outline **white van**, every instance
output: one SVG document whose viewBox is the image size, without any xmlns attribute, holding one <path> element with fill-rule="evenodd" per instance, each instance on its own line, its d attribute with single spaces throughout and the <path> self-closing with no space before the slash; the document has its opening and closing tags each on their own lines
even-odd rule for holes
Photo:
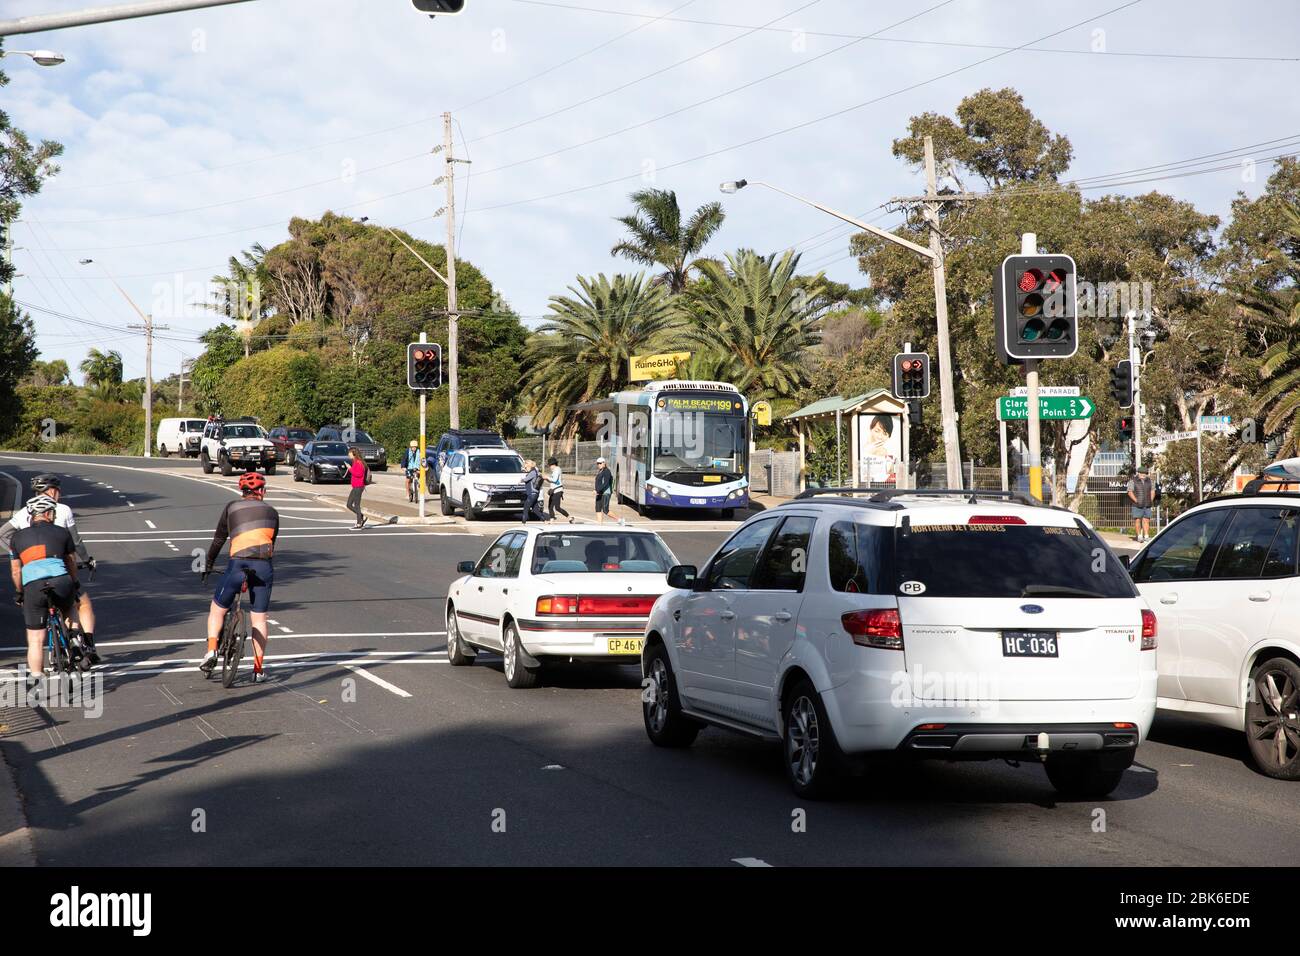
<svg viewBox="0 0 1300 956">
<path fill-rule="evenodd" d="M 197 457 L 203 430 L 207 420 L 199 418 L 165 418 L 159 424 L 156 441 L 156 449 L 161 456 L 166 457 L 173 454 Z"/>
</svg>

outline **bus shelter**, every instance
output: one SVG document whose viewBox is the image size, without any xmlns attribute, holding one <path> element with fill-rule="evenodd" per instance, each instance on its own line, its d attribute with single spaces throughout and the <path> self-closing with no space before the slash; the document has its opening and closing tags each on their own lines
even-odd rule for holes
<svg viewBox="0 0 1300 956">
<path fill-rule="evenodd" d="M 817 401 L 786 416 L 785 421 L 794 423 L 798 434 L 800 486 L 806 488 L 806 460 L 808 427 L 813 424 L 835 422 L 837 449 L 845 439 L 849 444 L 850 473 L 846 476 L 853 487 L 888 484 L 906 488 L 908 481 L 908 428 L 906 403 L 896 398 L 886 389 L 879 389 L 853 397 L 834 396 Z"/>
</svg>

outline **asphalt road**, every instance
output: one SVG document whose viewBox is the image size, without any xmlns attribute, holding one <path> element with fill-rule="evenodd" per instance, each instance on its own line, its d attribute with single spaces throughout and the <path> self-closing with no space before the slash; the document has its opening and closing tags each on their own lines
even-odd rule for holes
<svg viewBox="0 0 1300 956">
<path fill-rule="evenodd" d="M 62 459 L 66 497 L 100 566 L 92 586 L 105 662 L 101 716 L 74 709 L 3 709 L 0 746 L 16 773 L 41 865 L 504 864 L 732 865 L 737 859 L 779 866 L 833 864 L 1292 864 L 1300 855 L 1296 786 L 1269 780 L 1249 769 L 1242 735 L 1163 718 L 1115 796 L 1102 802 L 1058 802 L 1039 767 L 990 764 L 880 765 L 835 803 L 800 803 L 787 788 L 777 747 L 710 730 L 688 751 L 663 751 L 649 745 L 641 725 L 637 670 L 575 667 L 556 672 L 536 691 L 510 691 L 494 657 L 457 670 L 446 665 L 442 600 L 458 560 L 476 558 L 502 526 L 346 528 L 348 516 L 287 486 L 270 496 L 283 515 L 274 599 L 269 684 L 225 689 L 197 674 L 210 589 L 200 587 L 192 553 L 207 546 L 219 509 L 234 496 L 234 479 L 171 474 L 169 464 L 141 459 Z M 705 560 L 724 532 L 674 528 L 664 538 L 684 562 Z M 4 669 L 21 661 L 21 621 L 5 590 L 0 606 Z M 0 468 L 22 479 L 53 465 L 0 453 Z"/>
</svg>

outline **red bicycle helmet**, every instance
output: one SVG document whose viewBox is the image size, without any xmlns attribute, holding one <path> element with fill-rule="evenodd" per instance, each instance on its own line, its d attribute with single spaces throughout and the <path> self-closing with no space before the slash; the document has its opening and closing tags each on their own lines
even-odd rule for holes
<svg viewBox="0 0 1300 956">
<path fill-rule="evenodd" d="M 262 474 L 254 471 L 245 473 L 239 480 L 239 487 L 242 493 L 247 494 L 252 493 L 261 495 L 264 491 L 267 483 Z"/>
</svg>

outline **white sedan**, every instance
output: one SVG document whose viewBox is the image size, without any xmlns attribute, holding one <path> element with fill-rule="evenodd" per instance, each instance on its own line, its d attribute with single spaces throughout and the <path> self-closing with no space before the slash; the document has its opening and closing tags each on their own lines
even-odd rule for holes
<svg viewBox="0 0 1300 956">
<path fill-rule="evenodd" d="M 588 661 L 636 665 L 642 649 L 645 624 L 655 600 L 668 590 L 666 572 L 677 560 L 661 538 L 653 532 L 594 525 L 564 525 L 562 530 L 540 525 L 510 529 L 499 536 L 478 562 L 462 561 L 457 570 L 463 575 L 450 584 L 446 609 L 449 662 L 456 667 L 472 663 L 478 650 L 502 653 L 507 684 L 514 689 L 535 686 L 545 662 Z"/>
</svg>

